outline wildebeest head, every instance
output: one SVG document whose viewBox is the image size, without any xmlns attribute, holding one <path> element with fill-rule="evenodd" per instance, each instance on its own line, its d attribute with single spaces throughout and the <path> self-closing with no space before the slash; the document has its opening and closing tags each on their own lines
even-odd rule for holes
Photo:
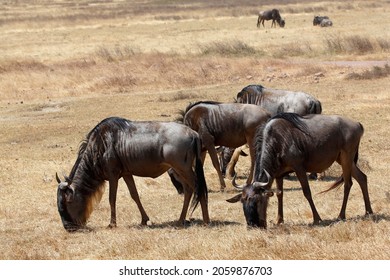
<svg viewBox="0 0 390 280">
<path fill-rule="evenodd" d="M 246 184 L 243 186 L 237 186 L 235 183 L 235 177 L 233 180 L 233 185 L 237 188 L 242 189 L 242 193 L 239 194 L 227 200 L 227 202 L 234 203 L 240 201 L 243 205 L 243 209 L 245 218 L 248 226 L 252 227 L 267 228 L 267 209 L 269 197 L 274 195 L 273 191 L 269 190 L 269 186 L 273 183 L 269 181 L 264 183 L 260 182 L 255 182 L 251 184 Z M 268 177 L 269 179 L 269 174 L 265 171 Z"/>
<path fill-rule="evenodd" d="M 61 181 L 56 173 L 56 178 L 58 183 L 57 196 L 57 203 L 58 209 L 63 225 L 66 230 L 70 232 L 75 231 L 85 226 L 87 219 L 86 211 L 87 204 L 83 202 L 82 196 L 76 194 L 71 181 L 68 177 L 65 177 L 65 181 Z"/>
<path fill-rule="evenodd" d="M 278 23 L 280 27 L 284 28 L 285 24 L 285 20 L 282 18 L 281 18 Z"/>
</svg>

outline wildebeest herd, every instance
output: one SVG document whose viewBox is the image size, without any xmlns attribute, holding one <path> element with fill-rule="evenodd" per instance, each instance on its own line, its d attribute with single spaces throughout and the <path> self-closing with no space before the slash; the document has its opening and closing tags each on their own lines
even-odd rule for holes
<svg viewBox="0 0 390 280">
<path fill-rule="evenodd" d="M 359 146 L 364 127 L 359 123 L 342 116 L 323 115 L 321 102 L 308 93 L 272 89 L 257 85 L 249 85 L 238 93 L 235 101 L 228 103 L 209 101 L 201 101 L 189 105 L 174 122 L 132 121 L 116 117 L 104 119 L 91 130 L 81 144 L 76 161 L 69 175 L 62 180 L 56 175 L 58 184 L 57 193 L 57 204 L 64 228 L 69 232 L 84 228 L 95 204 L 100 201 L 105 180 L 109 182 L 109 200 L 111 211 L 110 227 L 116 227 L 116 197 L 119 179 L 124 178 L 132 198 L 136 203 L 141 215 L 141 225 L 146 225 L 149 218 L 142 205 L 135 184 L 133 176 L 157 178 L 167 171 L 179 193 L 184 193 L 184 201 L 178 224 L 184 225 L 191 202 L 192 212 L 200 203 L 205 225 L 210 222 L 208 207 L 208 190 L 203 169 L 206 153 L 208 152 L 219 177 L 222 191 L 226 186 L 221 171 L 217 155 L 216 146 L 223 146 L 237 148 L 245 144 L 249 146 L 251 165 L 246 183 L 238 187 L 234 178 L 231 183 L 241 192 L 226 201 L 233 203 L 241 201 L 248 226 L 266 228 L 267 224 L 266 212 L 269 198 L 275 193 L 271 189 L 274 179 L 276 183 L 276 193 L 278 201 L 278 223 L 283 223 L 283 178 L 290 173 L 295 173 L 312 210 L 314 224 L 318 224 L 322 221 L 313 202 L 306 172 L 322 172 L 336 162 L 342 166 L 342 174 L 328 190 L 332 189 L 344 183 L 344 197 L 338 219 L 346 219 L 346 207 L 353 177 L 359 184 L 363 194 L 366 216 L 373 213 L 370 202 L 367 185 L 367 177 L 357 166 Z"/>
<path fill-rule="evenodd" d="M 260 28 L 261 26 L 265 27 L 264 22 L 267 21 L 272 20 L 271 27 L 276 27 L 276 22 L 281 28 L 285 27 L 285 19 L 281 17 L 281 15 L 279 9 L 273 9 L 269 10 L 259 11 L 257 22 L 257 27 Z M 330 20 L 328 16 L 314 16 L 313 22 L 313 26 L 315 26 L 328 27 L 333 26 L 333 22 Z"/>
</svg>

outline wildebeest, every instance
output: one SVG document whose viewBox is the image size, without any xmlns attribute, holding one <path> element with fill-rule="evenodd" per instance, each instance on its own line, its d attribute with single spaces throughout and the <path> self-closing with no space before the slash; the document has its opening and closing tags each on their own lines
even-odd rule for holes
<svg viewBox="0 0 390 280">
<path fill-rule="evenodd" d="M 238 148 L 231 148 L 222 146 L 218 147 L 217 151 L 219 159 L 221 171 L 223 176 L 225 176 L 227 171 L 228 175 L 234 173 L 234 166 L 230 166 L 229 164 L 234 164 L 238 161 L 238 157 L 241 156 L 248 156 L 248 154 L 244 152 L 244 148 L 248 147 L 247 146 L 246 144 Z"/>
<path fill-rule="evenodd" d="M 268 88 L 266 88 L 261 85 L 248 85 L 241 90 L 237 95 L 236 102 L 241 103 L 258 105 L 266 110 L 273 116 L 279 113 L 286 112 L 296 113 L 300 115 L 313 114 L 321 114 L 322 110 L 321 102 L 313 96 L 307 93 Z M 229 168 L 223 167 L 227 169 L 227 174 L 230 178 L 234 176 L 234 168 L 239 157 L 238 151 L 231 159 L 229 163 Z M 221 155 L 226 157 L 226 161 L 228 156 Z M 312 174 L 312 177 L 317 175 Z"/>
<path fill-rule="evenodd" d="M 333 22 L 329 19 L 323 19 L 320 24 L 321 27 L 326 27 L 333 26 Z"/>
<path fill-rule="evenodd" d="M 266 213 L 268 200 L 273 193 L 270 189 L 275 178 L 276 181 L 278 204 L 278 211 L 277 224 L 284 223 L 283 212 L 283 177 L 286 173 L 295 172 L 302 188 L 305 197 L 309 202 L 313 216 L 314 224 L 319 224 L 321 220 L 313 201 L 307 177 L 305 172 L 321 172 L 328 168 L 335 160 L 342 166 L 342 175 L 328 190 L 332 189 L 344 182 L 344 196 L 340 213 L 338 218 L 344 220 L 348 197 L 352 184 L 352 176 L 359 184 L 363 194 L 366 215 L 373 213 L 370 202 L 367 185 L 367 177 L 357 166 L 359 144 L 364 131 L 361 123 L 339 116 L 334 116 L 316 114 L 301 116 L 291 113 L 283 113 L 272 118 L 256 136 L 256 157 L 254 171 L 254 183 L 241 186 L 242 193 L 228 200 L 233 203 L 239 201 L 243 203 L 244 214 L 248 225 L 266 228 Z"/>
<path fill-rule="evenodd" d="M 222 191 L 226 187 L 219 164 L 216 148 L 216 146 L 223 146 L 235 148 L 241 146 L 246 143 L 249 145 L 249 152 L 252 164 L 248 178 L 248 182 L 252 180 L 253 171 L 254 149 L 253 142 L 257 127 L 263 124 L 269 119 L 270 115 L 260 107 L 252 104 L 224 103 L 209 101 L 201 101 L 189 105 L 182 113 L 182 119 L 177 119 L 197 132 L 202 141 L 203 150 L 202 157 L 204 162 L 206 151 L 209 153 L 212 163 L 218 174 Z"/>
<path fill-rule="evenodd" d="M 105 119 L 89 132 L 85 139 L 80 145 L 77 159 L 68 177 L 61 181 L 56 173 L 58 183 L 57 198 L 57 204 L 64 228 L 70 232 L 84 227 L 93 209 L 94 204 L 100 201 L 104 187 L 105 181 L 109 181 L 109 200 L 111 211 L 110 227 L 116 227 L 116 197 L 119 178 L 123 178 L 126 183 L 132 198 L 136 203 L 142 217 L 141 224 L 145 226 L 149 219 L 140 201 L 133 176 L 157 178 L 171 167 L 184 184 L 184 201 L 179 223 L 184 223 L 191 198 L 193 194 L 192 205 L 193 210 L 200 201 L 204 223 L 209 223 L 209 218 L 207 206 L 207 188 L 201 160 L 201 143 L 197 133 L 186 126 L 173 122 L 137 122 L 115 117 Z"/>
<path fill-rule="evenodd" d="M 315 16 L 313 20 L 313 26 L 317 26 L 318 25 L 322 27 L 326 27 L 334 25 L 333 24 L 333 23 L 329 18 L 328 16 Z"/>
<path fill-rule="evenodd" d="M 322 20 L 326 19 L 330 19 L 329 18 L 328 16 L 314 16 L 313 22 L 313 26 L 316 26 L 321 24 Z"/>
<path fill-rule="evenodd" d="M 275 26 L 276 28 L 276 22 L 278 23 L 280 27 L 284 27 L 285 25 L 285 20 L 281 18 L 281 17 L 280 13 L 278 9 L 271 9 L 273 10 L 260 11 L 258 16 L 257 25 L 258 29 L 262 23 L 263 27 L 265 27 L 264 22 L 266 20 L 272 20 L 271 27 Z"/>
<path fill-rule="evenodd" d="M 296 113 L 300 115 L 313 114 L 320 114 L 322 110 L 321 102 L 310 94 L 304 92 L 267 88 L 260 85 L 248 85 L 241 90 L 237 95 L 236 102 L 240 103 L 257 105 L 267 110 L 273 116 L 279 113 L 286 112 Z"/>
</svg>

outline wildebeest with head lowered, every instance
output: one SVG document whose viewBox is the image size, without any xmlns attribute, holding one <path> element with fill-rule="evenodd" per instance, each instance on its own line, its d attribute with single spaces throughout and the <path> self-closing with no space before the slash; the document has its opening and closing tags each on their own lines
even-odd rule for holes
<svg viewBox="0 0 390 280">
<path fill-rule="evenodd" d="M 116 227 L 116 197 L 119 178 L 124 179 L 130 192 L 131 197 L 135 201 L 142 216 L 141 224 L 145 226 L 149 219 L 140 201 L 133 177 L 134 176 L 157 178 L 171 167 L 184 184 L 184 201 L 179 223 L 184 223 L 192 195 L 194 194 L 192 204 L 193 210 L 200 201 L 205 224 L 209 222 L 207 203 L 207 188 L 201 160 L 201 143 L 197 133 L 184 125 L 172 122 L 134 122 L 122 118 L 112 117 L 101 121 L 87 136 L 80 146 L 78 157 L 69 175 L 63 182 L 56 176 L 58 182 L 57 199 L 58 210 L 66 230 L 73 231 L 84 227 L 93 209 L 93 204 L 100 201 L 105 181 L 109 181 L 109 199 L 111 211 L 110 227 Z"/>
<path fill-rule="evenodd" d="M 214 167 L 217 171 L 219 178 L 222 191 L 226 186 L 221 171 L 215 146 L 223 146 L 236 148 L 248 143 L 249 149 L 252 165 L 248 178 L 248 182 L 251 181 L 253 172 L 254 152 L 253 142 L 257 127 L 265 123 L 270 117 L 269 113 L 258 106 L 249 104 L 229 103 L 223 103 L 208 101 L 201 101 L 189 105 L 182 114 L 182 122 L 194 130 L 197 131 L 204 147 L 202 155 L 203 161 L 207 150 L 211 158 Z"/>
<path fill-rule="evenodd" d="M 300 115 L 315 114 L 321 114 L 322 110 L 321 102 L 313 96 L 304 92 L 291 91 L 278 89 L 266 88 L 261 85 L 248 85 L 241 90 L 237 95 L 236 102 L 240 103 L 257 105 L 263 108 L 269 112 L 274 117 L 276 114 L 285 112 L 296 113 Z M 240 151 L 236 151 L 230 159 L 225 157 L 226 174 L 232 178 L 234 175 L 234 168 L 239 158 Z"/>
<path fill-rule="evenodd" d="M 248 85 L 241 90 L 237 95 L 236 100 L 238 103 L 251 104 L 255 104 L 264 108 L 273 116 L 279 113 L 287 112 L 294 113 L 301 115 L 312 114 L 320 114 L 322 110 L 321 102 L 313 96 L 307 93 L 298 91 L 292 91 L 277 89 L 267 88 L 260 85 Z"/>
<path fill-rule="evenodd" d="M 313 201 L 307 177 L 305 172 L 321 172 L 326 169 L 335 161 L 342 166 L 342 176 L 329 188 L 332 189 L 344 182 L 344 196 L 339 219 L 346 219 L 345 213 L 349 194 L 352 184 L 352 176 L 359 184 L 363 194 L 366 215 L 373 213 L 370 202 L 367 185 L 367 176 L 356 166 L 360 141 L 363 134 L 363 126 L 358 122 L 339 116 L 332 116 L 316 114 L 303 116 L 291 113 L 283 113 L 272 118 L 256 136 L 256 158 L 254 170 L 254 183 L 241 186 L 242 193 L 228 200 L 233 203 L 239 201 L 243 203 L 244 214 L 248 225 L 266 228 L 266 213 L 269 196 L 274 195 L 270 189 L 274 180 L 276 179 L 278 203 L 278 212 L 277 223 L 283 223 L 283 176 L 290 172 L 295 172 L 302 187 L 303 192 L 310 205 L 313 216 L 314 224 L 318 224 L 321 220 Z"/>
<path fill-rule="evenodd" d="M 280 13 L 278 9 L 271 9 L 273 10 L 260 11 L 258 16 L 257 25 L 258 29 L 262 23 L 263 27 L 265 27 L 264 22 L 266 20 L 272 20 L 271 27 L 275 26 L 276 28 L 276 22 L 278 23 L 280 27 L 284 27 L 285 25 L 285 20 L 281 18 L 281 17 Z"/>
</svg>

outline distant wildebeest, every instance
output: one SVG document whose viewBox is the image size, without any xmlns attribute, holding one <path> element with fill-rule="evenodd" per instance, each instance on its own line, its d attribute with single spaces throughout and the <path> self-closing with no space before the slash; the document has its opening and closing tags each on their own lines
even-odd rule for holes
<svg viewBox="0 0 390 280">
<path fill-rule="evenodd" d="M 68 177 L 62 182 L 56 173 L 58 183 L 57 198 L 57 204 L 64 228 L 69 231 L 74 231 L 84 227 L 93 209 L 94 204 L 100 201 L 104 188 L 105 180 L 109 181 L 109 200 L 111 211 L 110 227 L 116 227 L 116 198 L 119 178 L 123 178 L 126 183 L 132 198 L 136 203 L 142 217 L 141 224 L 146 225 L 149 219 L 140 201 L 133 176 L 157 178 L 171 167 L 184 184 L 184 201 L 179 223 L 184 223 L 191 198 L 193 194 L 192 206 L 193 210 L 200 201 L 205 224 L 209 222 L 207 203 L 207 188 L 201 160 L 201 143 L 197 133 L 186 126 L 172 122 L 139 122 L 113 117 L 101 121 L 95 128 L 90 131 L 85 140 L 81 143 L 77 159 Z"/>
<path fill-rule="evenodd" d="M 333 22 L 331 20 L 327 19 L 323 19 L 320 24 L 321 27 L 326 27 L 333 26 Z"/>
<path fill-rule="evenodd" d="M 315 16 L 313 20 L 313 26 L 317 26 L 318 25 L 322 27 L 326 27 L 334 25 L 333 24 L 333 23 L 329 18 L 328 16 Z"/>
<path fill-rule="evenodd" d="M 315 16 L 313 20 L 313 26 L 316 26 L 321 24 L 322 20 L 326 19 L 330 19 L 329 18 L 328 16 Z"/>
<path fill-rule="evenodd" d="M 344 196 L 340 213 L 338 218 L 344 220 L 346 217 L 345 213 L 349 194 L 352 184 L 352 176 L 359 184 L 363 194 L 366 215 L 373 213 L 370 202 L 367 185 L 367 177 L 357 166 L 359 144 L 364 131 L 361 123 L 339 116 L 332 116 L 316 114 L 303 116 L 291 113 L 283 113 L 272 118 L 256 136 L 256 157 L 254 171 L 254 182 L 250 184 L 245 184 L 240 187 L 233 182 L 236 187 L 243 189 L 241 193 L 227 201 L 233 203 L 240 201 L 243 203 L 244 214 L 248 225 L 265 228 L 267 224 L 266 213 L 269 198 L 274 193 L 270 190 L 274 180 L 276 180 L 278 204 L 278 211 L 277 224 L 284 223 L 283 212 L 283 176 L 290 172 L 295 172 L 302 188 L 305 197 L 309 202 L 313 216 L 314 224 L 319 224 L 321 220 L 313 201 L 307 177 L 305 172 L 321 172 L 328 168 L 335 160 L 342 166 L 342 175 L 328 190 L 335 188 L 344 182 Z"/>
<path fill-rule="evenodd" d="M 250 85 L 243 88 L 237 95 L 236 102 L 241 103 L 258 105 L 266 110 L 273 116 L 279 113 L 286 112 L 296 113 L 300 115 L 315 114 L 321 114 L 322 110 L 321 102 L 310 94 L 303 92 L 290 91 L 277 89 L 267 88 L 260 85 Z M 225 155 L 220 155 L 225 158 L 225 163 L 226 173 L 229 177 L 233 177 L 235 173 L 234 169 L 242 149 L 240 149 L 233 154 L 229 151 L 232 155 L 230 159 Z M 316 176 L 315 174 L 311 174 L 312 178 Z M 228 152 L 226 149 L 222 152 Z"/>
<path fill-rule="evenodd" d="M 252 164 L 248 178 L 248 182 L 251 182 L 253 171 L 254 151 L 253 142 L 257 127 L 265 123 L 270 117 L 269 113 L 260 107 L 252 104 L 226 103 L 222 103 L 210 101 L 201 101 L 189 105 L 182 113 L 182 117 L 177 119 L 194 130 L 197 131 L 202 142 L 203 149 L 202 156 L 203 162 L 207 151 L 209 153 L 212 163 L 218 174 L 222 191 L 226 186 L 222 175 L 215 146 L 223 146 L 235 148 L 239 147 L 247 143 L 249 147 L 249 152 Z"/>
<path fill-rule="evenodd" d="M 265 27 L 264 22 L 266 20 L 272 20 L 272 22 L 271 27 L 275 26 L 276 28 L 276 22 L 278 23 L 280 27 L 284 27 L 285 25 L 285 20 L 281 18 L 281 17 L 280 13 L 278 9 L 271 9 L 273 10 L 260 11 L 258 16 L 257 25 L 258 29 L 262 23 L 263 27 Z"/>
</svg>

